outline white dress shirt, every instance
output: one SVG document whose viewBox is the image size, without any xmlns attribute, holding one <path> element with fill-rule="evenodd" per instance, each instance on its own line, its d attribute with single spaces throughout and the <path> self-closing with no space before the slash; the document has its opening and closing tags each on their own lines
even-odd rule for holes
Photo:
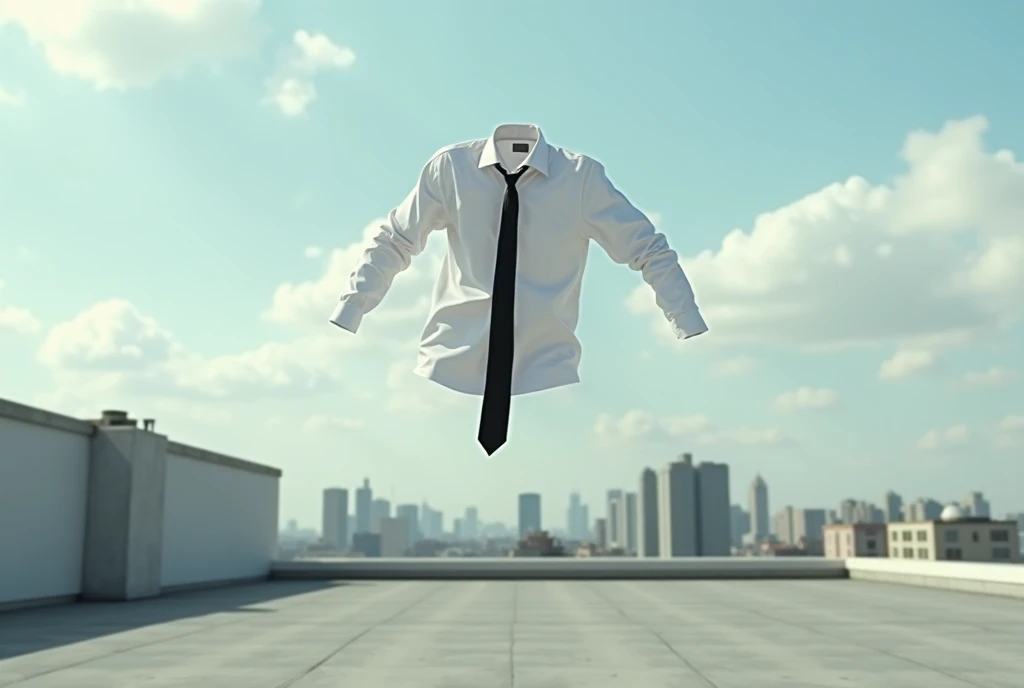
<svg viewBox="0 0 1024 688">
<path fill-rule="evenodd" d="M 355 334 L 364 315 L 379 305 L 395 279 L 425 247 L 430 232 L 445 229 L 449 245 L 433 292 L 429 316 L 422 334 L 416 373 L 458 392 L 482 395 L 487 361 L 490 308 L 500 216 L 505 183 L 495 164 L 511 172 L 523 167 L 528 168 L 516 185 L 520 200 L 512 393 L 518 395 L 579 382 L 580 343 L 576 337 L 581 285 L 590 240 L 596 241 L 614 261 L 640 271 L 677 336 L 684 339 L 708 331 L 677 256 L 651 222 L 609 180 L 602 165 L 591 158 L 548 144 L 538 127 L 531 125 L 502 125 L 487 139 L 468 141 L 441 149 L 427 162 L 414 189 L 388 217 L 356 267 L 329 321 Z"/>
</svg>

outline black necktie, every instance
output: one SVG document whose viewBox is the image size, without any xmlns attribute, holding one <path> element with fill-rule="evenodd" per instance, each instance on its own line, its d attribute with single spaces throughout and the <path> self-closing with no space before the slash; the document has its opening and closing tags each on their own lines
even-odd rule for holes
<svg viewBox="0 0 1024 688">
<path fill-rule="evenodd" d="M 492 294 L 488 354 L 485 383 L 478 440 L 490 456 L 507 441 L 509 421 L 514 350 L 514 317 L 518 230 L 519 200 L 516 184 L 526 167 L 510 175 L 499 165 L 495 165 L 506 181 L 501 213 Z"/>
</svg>

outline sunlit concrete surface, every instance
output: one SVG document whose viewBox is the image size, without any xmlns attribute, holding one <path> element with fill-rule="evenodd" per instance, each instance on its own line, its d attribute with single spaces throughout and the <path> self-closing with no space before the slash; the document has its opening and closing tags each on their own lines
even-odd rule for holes
<svg viewBox="0 0 1024 688">
<path fill-rule="evenodd" d="M 627 686 L 631 688 L 870 687 L 886 688 L 1021 687 L 1024 674 L 1024 601 L 871 582 L 836 580 L 723 581 L 424 581 L 354 582 L 281 581 L 177 595 L 126 604 L 81 604 L 0 614 L 0 685 L 24 688 L 130 688 L 174 686 L 258 688 L 433 688 L 539 688 Z"/>
</svg>

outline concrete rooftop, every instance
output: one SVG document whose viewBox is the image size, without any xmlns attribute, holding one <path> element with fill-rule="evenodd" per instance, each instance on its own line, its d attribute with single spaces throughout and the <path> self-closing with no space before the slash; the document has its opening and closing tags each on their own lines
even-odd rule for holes
<svg viewBox="0 0 1024 688">
<path fill-rule="evenodd" d="M 348 582 L 282 581 L 180 594 L 134 603 L 80 604 L 0 614 L 0 688 L 128 688 L 181 686 L 211 688 L 453 688 L 688 687 L 927 688 L 963 687 L 1020 688 L 1024 683 L 1024 601 L 877 583 L 842 580 L 704 581 L 433 581 Z"/>
</svg>

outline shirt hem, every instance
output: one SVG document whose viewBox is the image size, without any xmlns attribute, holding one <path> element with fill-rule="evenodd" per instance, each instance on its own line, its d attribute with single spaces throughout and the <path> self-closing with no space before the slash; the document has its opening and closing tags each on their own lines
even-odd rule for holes
<svg viewBox="0 0 1024 688">
<path fill-rule="evenodd" d="M 561 370 L 554 374 L 546 375 L 544 380 L 529 380 L 524 383 L 513 385 L 512 396 L 520 396 L 580 383 L 578 372 Z M 420 377 L 427 379 L 448 389 L 463 394 L 473 396 L 483 396 L 483 383 L 469 385 L 445 379 L 437 373 L 431 366 L 418 365 L 413 369 L 413 373 Z"/>
</svg>

